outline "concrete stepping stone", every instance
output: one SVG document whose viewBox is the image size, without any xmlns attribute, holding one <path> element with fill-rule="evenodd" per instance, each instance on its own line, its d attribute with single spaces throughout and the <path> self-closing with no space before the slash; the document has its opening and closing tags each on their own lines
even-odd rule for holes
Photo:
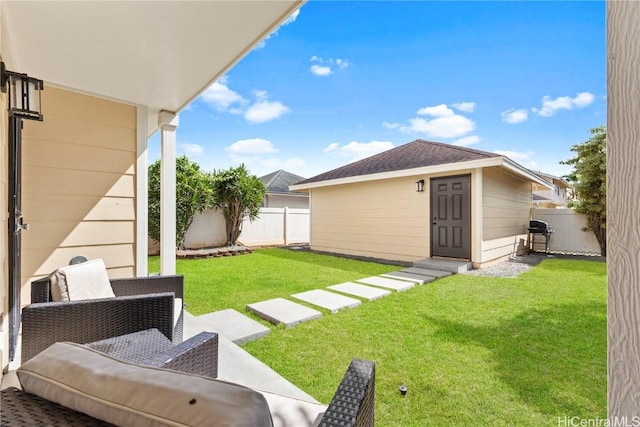
<svg viewBox="0 0 640 427">
<path fill-rule="evenodd" d="M 438 270 L 429 269 L 416 267 L 412 267 L 401 270 L 401 272 L 420 275 L 425 276 L 430 276 L 438 278 L 449 276 L 452 274 L 451 272 Z"/>
<path fill-rule="evenodd" d="M 435 279 L 435 276 L 430 276 L 418 275 L 401 271 L 393 272 L 383 274 L 380 276 L 394 279 L 403 280 L 413 282 L 420 285 L 431 282 Z"/>
<path fill-rule="evenodd" d="M 378 288 L 355 283 L 351 282 L 347 282 L 339 284 L 330 286 L 327 288 L 343 293 L 352 295 L 370 300 L 374 300 L 391 294 L 391 291 Z"/>
<path fill-rule="evenodd" d="M 356 299 L 330 292 L 323 290 L 313 290 L 291 295 L 292 297 L 329 310 L 334 313 L 341 309 L 349 308 L 353 308 L 361 305 L 361 300 Z"/>
<path fill-rule="evenodd" d="M 384 277 L 378 276 L 366 277 L 368 278 L 358 279 L 357 281 L 371 285 L 385 288 L 395 290 L 399 292 L 402 291 L 407 290 L 415 286 L 415 283 L 410 282 L 402 280 L 392 279 Z"/>
<path fill-rule="evenodd" d="M 322 317 L 322 313 L 318 311 L 282 298 L 276 298 L 269 300 L 247 305 L 247 309 L 262 318 L 274 324 L 284 324 L 287 328 L 292 327 L 302 322 Z"/>
<path fill-rule="evenodd" d="M 270 333 L 270 329 L 245 315 L 233 309 L 228 309 L 197 316 L 196 318 L 206 330 L 217 332 L 236 344 L 242 344 L 249 341 L 261 338 Z"/>
</svg>

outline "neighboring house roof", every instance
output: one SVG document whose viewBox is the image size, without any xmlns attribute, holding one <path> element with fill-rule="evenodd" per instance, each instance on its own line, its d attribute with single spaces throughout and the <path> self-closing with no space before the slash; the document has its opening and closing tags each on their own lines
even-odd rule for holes
<svg viewBox="0 0 640 427">
<path fill-rule="evenodd" d="M 464 147 L 419 139 L 414 141 L 307 179 L 289 188 L 295 190 L 353 182 L 449 171 L 480 167 L 500 166 L 511 170 L 524 178 L 545 186 L 550 187 L 544 180 L 522 166 L 502 155 Z"/>
<path fill-rule="evenodd" d="M 532 172 L 549 182 L 560 186 L 566 188 L 570 188 L 571 186 L 567 181 L 560 177 L 538 171 L 533 171 L 532 169 Z"/>
<path fill-rule="evenodd" d="M 259 178 L 265 185 L 266 191 L 268 193 L 300 195 L 300 192 L 294 192 L 289 190 L 289 186 L 293 185 L 305 180 L 305 178 L 283 170 L 279 170 Z"/>
</svg>

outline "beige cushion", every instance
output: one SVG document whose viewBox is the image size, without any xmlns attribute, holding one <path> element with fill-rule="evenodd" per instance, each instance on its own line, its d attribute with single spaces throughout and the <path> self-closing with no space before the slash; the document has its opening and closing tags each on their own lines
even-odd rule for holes
<svg viewBox="0 0 640 427">
<path fill-rule="evenodd" d="M 301 427 L 314 427 L 318 425 L 327 408 L 327 405 L 305 401 L 268 392 L 257 390 L 266 398 L 273 420 L 274 427 L 288 427 L 292 426 Z"/>
<path fill-rule="evenodd" d="M 91 416 L 121 426 L 257 426 L 273 426 L 267 402 L 261 394 L 246 387 L 222 381 L 175 371 L 141 366 L 117 360 L 81 345 L 70 343 L 56 343 L 23 364 L 16 373 L 25 391 Z"/>
<path fill-rule="evenodd" d="M 52 297 L 54 301 L 70 301 L 92 299 L 115 297 L 110 283 L 105 265 L 102 259 L 95 259 L 82 263 L 63 267 L 56 270 L 50 277 Z"/>
</svg>

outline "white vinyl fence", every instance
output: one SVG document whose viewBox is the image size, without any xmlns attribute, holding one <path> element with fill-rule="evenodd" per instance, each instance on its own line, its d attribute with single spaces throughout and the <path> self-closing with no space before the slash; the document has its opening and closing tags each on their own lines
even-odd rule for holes
<svg viewBox="0 0 640 427">
<path fill-rule="evenodd" d="M 286 245 L 300 243 L 308 243 L 310 234 L 309 209 L 275 208 L 261 208 L 259 218 L 252 222 L 244 220 L 242 231 L 238 241 L 247 246 L 257 246 Z M 223 215 L 215 210 L 211 209 L 195 217 L 185 236 L 185 247 L 191 249 L 226 246 L 225 221 Z"/>
<path fill-rule="evenodd" d="M 586 218 L 581 214 L 579 214 L 570 209 L 533 209 L 532 219 L 548 222 L 554 231 L 550 239 L 550 251 L 554 252 L 574 254 L 600 254 L 600 247 L 594 234 L 590 231 L 582 231 L 586 224 Z M 536 242 L 543 240 L 542 236 L 537 236 Z"/>
</svg>

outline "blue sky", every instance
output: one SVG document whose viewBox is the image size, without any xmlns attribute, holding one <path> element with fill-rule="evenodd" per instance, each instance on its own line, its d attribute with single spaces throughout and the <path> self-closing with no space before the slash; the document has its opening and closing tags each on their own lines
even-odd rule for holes
<svg viewBox="0 0 640 427">
<path fill-rule="evenodd" d="M 541 2 L 311 1 L 181 113 L 176 143 L 178 154 L 185 153 L 205 170 L 223 169 L 243 163 L 258 177 L 282 168 L 307 178 L 419 138 L 501 153 L 527 167 L 556 175 L 566 174 L 572 169 L 558 163 L 573 156 L 570 147 L 589 138 L 589 129 L 606 123 L 605 2 Z M 150 139 L 150 161 L 159 158 L 159 136 Z"/>
</svg>

